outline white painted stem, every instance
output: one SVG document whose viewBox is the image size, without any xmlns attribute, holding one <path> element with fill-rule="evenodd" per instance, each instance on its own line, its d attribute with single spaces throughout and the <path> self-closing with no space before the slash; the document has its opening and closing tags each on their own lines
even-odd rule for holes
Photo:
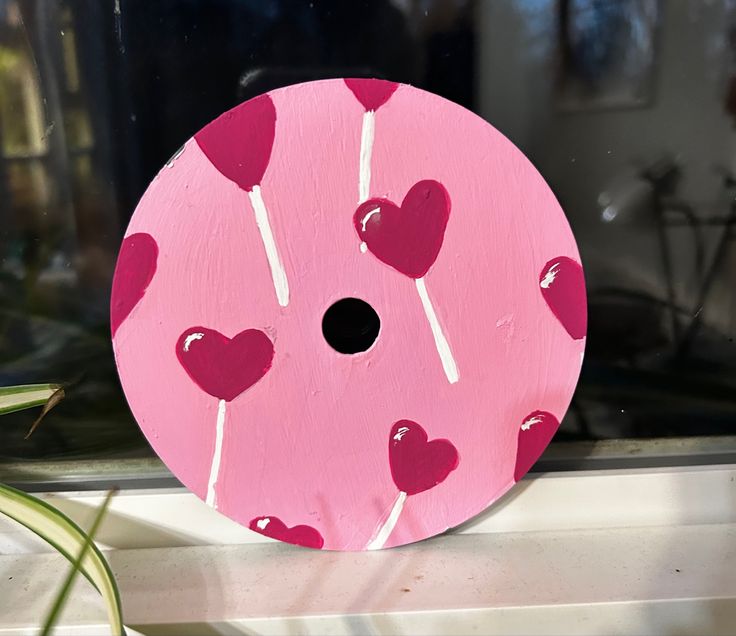
<svg viewBox="0 0 736 636">
<path fill-rule="evenodd" d="M 443 332 L 428 294 L 424 278 L 418 278 L 416 281 L 416 286 L 435 341 L 435 344 L 444 370 L 448 380 L 452 384 L 458 382 L 459 378 L 458 370 L 448 342 Z"/>
<path fill-rule="evenodd" d="M 289 299 L 289 289 L 287 277 L 277 248 L 270 224 L 267 210 L 262 197 L 259 185 L 255 185 L 248 193 L 255 215 L 256 223 L 260 233 L 268 261 L 278 302 L 280 306 L 284 307 L 288 305 Z"/>
<path fill-rule="evenodd" d="M 216 425 L 216 432 L 215 447 L 212 459 L 206 499 L 206 503 L 212 507 L 217 508 L 216 501 L 216 485 L 218 480 L 221 462 L 224 432 L 224 428 L 226 411 L 226 400 L 220 399 L 218 405 L 218 409 Z"/>
<path fill-rule="evenodd" d="M 407 492 L 400 491 L 386 520 L 365 548 L 368 550 L 375 550 L 382 549 L 390 536 L 394 528 L 403 509 L 407 496 Z"/>
<path fill-rule="evenodd" d="M 364 112 L 363 116 L 362 125 L 360 155 L 359 178 L 359 203 L 366 201 L 369 197 L 371 174 L 371 160 L 375 129 L 375 112 L 371 110 Z"/>
</svg>

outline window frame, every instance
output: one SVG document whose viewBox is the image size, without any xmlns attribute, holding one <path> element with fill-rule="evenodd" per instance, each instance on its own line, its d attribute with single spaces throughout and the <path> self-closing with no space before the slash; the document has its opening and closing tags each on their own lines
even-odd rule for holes
<svg viewBox="0 0 736 636">
<path fill-rule="evenodd" d="M 669 468 L 736 464 L 736 435 L 730 436 L 706 436 L 640 439 L 617 439 L 552 443 L 531 470 L 532 475 L 561 472 L 659 468 Z M 0 461 L 0 481 L 28 492 L 40 493 L 105 490 L 111 488 L 119 488 L 133 491 L 166 488 L 182 488 L 181 484 L 158 457 L 122 458 L 33 461 Z"/>
<path fill-rule="evenodd" d="M 735 464 L 563 472 L 529 475 L 486 512 L 444 535 L 409 546 L 379 552 L 347 553 L 312 551 L 273 542 L 226 519 L 184 489 L 121 490 L 97 536 L 118 578 L 127 623 L 146 633 L 245 633 L 365 633 L 369 627 L 380 633 L 462 634 L 466 633 L 511 634 L 670 633 L 730 634 L 736 614 L 736 579 L 732 575 L 732 557 L 736 557 Z M 0 635 L 33 633 L 40 610 L 64 572 L 63 558 L 8 520 L 0 519 Z M 104 633 L 104 607 L 93 588 L 81 584 L 67 607 L 59 633 L 94 634 Z M 104 492 L 45 493 L 41 496 L 84 526 L 88 525 Z M 2 612 L 3 603 L 15 611 Z"/>
</svg>

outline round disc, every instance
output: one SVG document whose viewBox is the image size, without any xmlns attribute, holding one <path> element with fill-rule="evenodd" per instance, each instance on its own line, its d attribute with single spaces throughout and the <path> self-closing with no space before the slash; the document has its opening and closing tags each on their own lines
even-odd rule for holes
<svg viewBox="0 0 736 636">
<path fill-rule="evenodd" d="M 156 453 L 186 486 L 225 515 L 264 535 L 313 548 L 356 550 L 396 546 L 436 535 L 477 515 L 525 474 L 552 438 L 570 402 L 582 362 L 586 319 L 584 280 L 576 244 L 564 214 L 549 187 L 525 156 L 490 124 L 460 106 L 419 89 L 384 81 L 339 79 L 293 85 L 243 103 L 199 131 L 160 171 L 137 206 L 123 242 L 113 284 L 111 315 L 116 361 L 130 408 Z"/>
</svg>

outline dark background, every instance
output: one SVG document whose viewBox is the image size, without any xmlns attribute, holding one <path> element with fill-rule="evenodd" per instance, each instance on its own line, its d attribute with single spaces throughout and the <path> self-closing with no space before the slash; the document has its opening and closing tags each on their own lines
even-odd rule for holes
<svg viewBox="0 0 736 636">
<path fill-rule="evenodd" d="M 117 250 L 134 206 L 157 171 L 186 139 L 221 112 L 261 92 L 300 81 L 343 76 L 385 77 L 431 90 L 479 113 L 512 139 L 538 167 L 560 199 L 579 242 L 589 290 L 589 342 L 581 383 L 556 441 L 733 434 L 736 429 L 736 352 L 734 348 L 734 258 L 732 237 L 735 157 L 736 59 L 731 3 L 642 0 L 366 0 L 161 0 L 0 0 L 0 385 L 54 381 L 69 383 L 68 397 L 28 442 L 22 439 L 32 417 L 24 412 L 4 418 L 0 431 L 0 458 L 136 457 L 152 453 L 129 413 L 118 383 L 109 338 L 109 289 Z"/>
</svg>

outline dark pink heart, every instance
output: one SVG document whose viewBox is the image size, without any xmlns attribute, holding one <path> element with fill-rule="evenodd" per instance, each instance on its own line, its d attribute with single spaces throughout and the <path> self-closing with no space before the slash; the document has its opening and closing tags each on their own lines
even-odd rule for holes
<svg viewBox="0 0 736 636">
<path fill-rule="evenodd" d="M 299 525 L 289 528 L 277 517 L 264 516 L 256 518 L 250 521 L 249 527 L 250 529 L 263 535 L 281 541 L 293 544 L 316 549 L 321 549 L 324 544 L 323 538 L 319 532 L 310 526 L 304 525 Z"/>
<path fill-rule="evenodd" d="M 219 399 L 231 401 L 261 379 L 271 367 L 274 354 L 273 344 L 265 333 L 256 329 L 249 329 L 241 332 L 231 339 L 214 330 L 202 327 L 191 327 L 181 334 L 176 345 L 176 355 L 183 367 L 194 382 L 205 392 Z"/>
<path fill-rule="evenodd" d="M 555 416 L 545 411 L 534 411 L 525 418 L 521 424 L 518 434 L 517 452 L 514 473 L 514 480 L 518 481 L 529 471 L 548 445 L 559 427 L 559 423 Z"/>
<path fill-rule="evenodd" d="M 539 281 L 542 294 L 548 306 L 572 338 L 576 340 L 584 338 L 586 334 L 587 316 L 587 308 L 585 284 L 583 270 L 581 265 L 568 257 L 562 256 L 551 260 L 545 265 L 540 274 Z"/>
<path fill-rule="evenodd" d="M 276 112 L 271 98 L 266 94 L 250 100 L 226 112 L 199 131 L 194 137 L 200 148 L 217 170 L 245 191 L 251 191 L 255 185 L 260 184 L 269 162 L 275 135 Z"/>
<path fill-rule="evenodd" d="M 437 439 L 430 441 L 424 429 L 418 423 L 408 420 L 402 420 L 395 423 L 392 427 L 389 440 L 389 463 L 394 482 L 398 489 L 410 496 L 432 488 L 443 481 L 459 465 L 459 454 L 454 445 L 446 439 Z"/>
<path fill-rule="evenodd" d="M 367 111 L 376 111 L 381 105 L 385 104 L 398 87 L 397 83 L 384 80 L 372 79 L 351 79 L 344 80 L 347 86 Z"/>
<path fill-rule="evenodd" d="M 115 336 L 117 330 L 142 298 L 155 273 L 157 265 L 158 247 L 153 237 L 146 233 L 137 233 L 126 237 L 123 241 L 118 257 L 112 285 L 110 314 L 112 335 Z"/>
<path fill-rule="evenodd" d="M 408 191 L 400 207 L 386 199 L 380 198 L 371 199 L 361 204 L 356 211 L 353 218 L 355 229 L 368 248 L 378 259 L 404 274 L 415 279 L 423 277 L 434 263 L 442 246 L 451 206 L 449 194 L 442 184 L 433 180 L 425 180 L 417 183 Z"/>
</svg>

